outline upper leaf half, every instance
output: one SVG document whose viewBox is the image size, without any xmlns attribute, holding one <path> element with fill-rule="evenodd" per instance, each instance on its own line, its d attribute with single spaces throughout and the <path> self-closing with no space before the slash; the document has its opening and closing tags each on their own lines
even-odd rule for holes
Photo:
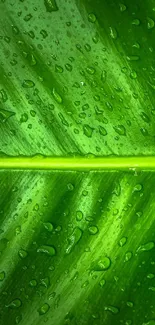
<svg viewBox="0 0 155 325">
<path fill-rule="evenodd" d="M 0 49 L 1 62 L 0 67 L 0 151 L 10 155 L 33 155 L 37 153 L 56 156 L 83 155 L 90 153 L 101 156 L 110 154 L 121 155 L 153 155 L 155 146 L 154 135 L 155 124 L 154 119 L 155 112 L 154 105 L 155 77 L 154 54 L 154 29 L 155 12 L 149 1 L 131 1 L 127 4 L 112 0 L 103 1 L 83 0 L 65 1 L 59 0 L 26 1 L 22 0 L 14 2 L 0 1 L 0 26 L 1 30 Z"/>
</svg>

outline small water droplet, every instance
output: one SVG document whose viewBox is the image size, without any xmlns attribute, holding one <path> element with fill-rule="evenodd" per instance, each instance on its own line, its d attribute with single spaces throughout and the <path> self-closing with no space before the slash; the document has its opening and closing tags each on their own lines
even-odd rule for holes
<svg viewBox="0 0 155 325">
<path fill-rule="evenodd" d="M 39 315 L 43 315 L 47 313 L 48 312 L 50 308 L 49 304 L 45 303 L 38 309 L 38 311 Z"/>
<path fill-rule="evenodd" d="M 92 235 L 96 235 L 99 231 L 98 227 L 96 226 L 90 226 L 88 229 L 90 234 Z"/>
<path fill-rule="evenodd" d="M 125 257 L 125 261 L 127 262 L 131 259 L 133 255 L 132 252 L 126 252 Z"/>
<path fill-rule="evenodd" d="M 92 23 L 95 23 L 96 21 L 96 17 L 94 13 L 90 13 L 88 16 L 88 21 Z"/>
<path fill-rule="evenodd" d="M 48 222 L 43 224 L 45 228 L 48 232 L 52 232 L 54 228 L 52 224 L 53 223 Z"/>
<path fill-rule="evenodd" d="M 83 219 L 83 215 L 82 211 L 77 211 L 76 214 L 76 219 L 77 221 L 81 221 Z"/>
<path fill-rule="evenodd" d="M 125 5 L 121 3 L 119 5 L 121 13 L 122 12 L 126 11 L 127 8 L 126 5 Z"/>
<path fill-rule="evenodd" d="M 132 56 L 127 56 L 127 60 L 130 61 L 138 61 L 139 60 L 139 56 L 135 55 L 130 55 Z"/>
<path fill-rule="evenodd" d="M 150 118 L 149 117 L 145 112 L 141 112 L 140 116 L 143 120 L 144 122 L 149 123 L 150 122 Z"/>
<path fill-rule="evenodd" d="M 1 272 L 0 273 L 0 281 L 3 281 L 5 278 L 5 272 L 3 271 Z"/>
<path fill-rule="evenodd" d="M 105 128 L 101 126 L 99 126 L 99 131 L 100 135 L 105 136 L 107 135 L 107 132 Z"/>
<path fill-rule="evenodd" d="M 55 72 L 60 73 L 64 72 L 63 71 L 63 68 L 60 66 L 56 64 L 55 67 Z"/>
<path fill-rule="evenodd" d="M 22 85 L 24 89 L 25 88 L 32 88 L 36 85 L 35 84 L 32 80 L 24 80 Z"/>
<path fill-rule="evenodd" d="M 149 279 L 153 279 L 155 276 L 155 274 L 151 273 L 147 275 L 148 280 Z"/>
<path fill-rule="evenodd" d="M 118 35 L 117 30 L 113 27 L 109 27 L 110 35 L 111 38 L 115 40 L 117 39 Z"/>
<path fill-rule="evenodd" d="M 102 279 L 99 283 L 100 287 L 104 287 L 106 282 L 105 279 Z"/>
<path fill-rule="evenodd" d="M 119 308 L 118 308 L 114 306 L 107 306 L 103 308 L 106 310 L 104 311 L 108 311 L 112 313 L 113 314 L 118 314 L 119 312 Z"/>
<path fill-rule="evenodd" d="M 49 256 L 53 256 L 56 255 L 56 251 L 54 247 L 52 246 L 46 245 L 42 245 L 44 246 L 40 246 L 37 250 L 38 253 L 43 253 Z"/>
<path fill-rule="evenodd" d="M 142 184 L 136 184 L 134 188 L 134 192 L 138 192 L 142 191 L 143 188 Z"/>
<path fill-rule="evenodd" d="M 34 279 L 32 279 L 29 283 L 30 286 L 32 287 L 36 287 L 37 285 L 37 281 Z"/>
<path fill-rule="evenodd" d="M 135 19 L 133 20 L 132 21 L 132 25 L 139 26 L 140 24 L 140 20 L 139 19 Z"/>
<path fill-rule="evenodd" d="M 137 78 L 137 74 L 136 71 L 132 70 L 134 71 L 131 71 L 130 75 L 131 79 L 136 79 Z"/>
<path fill-rule="evenodd" d="M 132 308 L 134 304 L 132 303 L 134 302 L 128 301 L 127 302 L 127 306 Z"/>
<path fill-rule="evenodd" d="M 27 251 L 26 251 L 22 249 L 20 250 L 19 250 L 18 254 L 20 258 L 26 258 L 28 254 Z"/>
<path fill-rule="evenodd" d="M 94 129 L 89 126 L 90 125 L 85 124 L 83 127 L 83 129 L 84 135 L 85 135 L 89 138 L 91 138 L 93 133 Z"/>
<path fill-rule="evenodd" d="M 119 246 L 123 247 L 126 243 L 127 241 L 127 237 L 122 237 L 119 242 Z"/>
<path fill-rule="evenodd" d="M 55 88 L 53 88 L 53 91 L 52 91 L 54 99 L 55 99 L 58 104 L 61 104 L 63 100 L 62 99 L 62 98 L 58 92 L 57 92 Z"/>
<path fill-rule="evenodd" d="M 107 76 L 107 71 L 105 70 L 103 70 L 101 74 L 101 80 L 104 84 L 106 82 Z"/>
<path fill-rule="evenodd" d="M 122 136 L 125 136 L 126 134 L 126 130 L 124 126 L 122 125 L 118 125 L 114 127 L 115 132 Z"/>
<path fill-rule="evenodd" d="M 46 6 L 46 11 L 49 12 L 57 11 L 58 9 L 57 5 L 56 0 L 44 0 L 45 8 Z"/>
<path fill-rule="evenodd" d="M 154 20 L 148 17 L 147 20 L 147 28 L 150 29 L 154 28 L 155 24 Z"/>
</svg>

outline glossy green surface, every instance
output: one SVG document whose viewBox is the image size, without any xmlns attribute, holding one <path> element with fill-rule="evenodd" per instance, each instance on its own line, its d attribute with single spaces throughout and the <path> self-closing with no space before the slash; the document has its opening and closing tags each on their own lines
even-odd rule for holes
<svg viewBox="0 0 155 325">
<path fill-rule="evenodd" d="M 155 14 L 153 1 L 129 1 L 122 3 L 118 1 L 106 0 L 87 1 L 81 0 L 65 1 L 57 0 L 55 5 L 52 0 L 30 1 L 4 1 L 0 2 L 0 55 L 1 59 L 0 70 L 0 119 L 1 123 L 0 134 L 0 148 L 2 152 L 11 155 L 30 155 L 39 153 L 47 155 L 66 156 L 92 153 L 99 156 L 112 154 L 121 155 L 149 155 L 154 154 L 155 136 L 154 108 L 155 104 L 154 93 L 155 89 L 154 44 L 154 26 Z"/>
<path fill-rule="evenodd" d="M 0 325 L 155 325 L 155 171 L 155 118 L 155 61 L 154 57 L 155 17 L 155 5 L 153 0 L 118 1 L 113 0 L 0 0 L 0 7 Z"/>
<path fill-rule="evenodd" d="M 50 171 L 40 172 L 29 171 L 13 172 L 0 172 L 0 228 L 1 232 L 0 247 L 1 254 L 0 263 L 1 293 L 0 300 L 1 312 L 1 324 L 17 324 L 19 318 L 22 325 L 33 324 L 94 324 L 117 324 L 144 324 L 155 317 L 154 305 L 155 277 L 155 260 L 154 256 L 155 246 L 154 216 L 155 212 L 154 190 L 155 174 L 147 172 L 142 173 L 124 172 L 54 172 Z"/>
</svg>

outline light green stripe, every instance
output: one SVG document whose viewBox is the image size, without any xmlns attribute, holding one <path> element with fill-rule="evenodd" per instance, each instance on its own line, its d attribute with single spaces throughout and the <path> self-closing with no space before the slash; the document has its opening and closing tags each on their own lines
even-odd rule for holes
<svg viewBox="0 0 155 325">
<path fill-rule="evenodd" d="M 42 170 L 40 169 L 48 170 L 46 169 L 55 170 L 95 170 L 102 169 L 102 170 L 106 169 L 109 170 L 130 169 L 155 170 L 155 156 L 149 157 L 151 156 L 139 157 L 117 157 L 83 158 L 68 158 L 58 157 L 60 158 L 34 156 L 36 157 L 10 157 L 0 159 L 0 169 L 35 169 Z"/>
</svg>

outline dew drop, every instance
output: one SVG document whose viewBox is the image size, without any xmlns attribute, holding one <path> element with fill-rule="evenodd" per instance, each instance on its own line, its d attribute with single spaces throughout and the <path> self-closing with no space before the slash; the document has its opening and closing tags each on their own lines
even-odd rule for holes
<svg viewBox="0 0 155 325">
<path fill-rule="evenodd" d="M 15 309 L 21 307 L 22 303 L 20 299 L 16 298 L 18 299 L 14 299 L 9 305 L 6 306 L 11 309 Z"/>
<path fill-rule="evenodd" d="M 63 100 L 62 99 L 62 98 L 58 92 L 57 92 L 55 88 L 53 88 L 53 91 L 52 91 L 54 99 L 55 99 L 58 104 L 61 104 Z"/>
<path fill-rule="evenodd" d="M 85 124 L 83 127 L 83 129 L 84 135 L 85 135 L 89 138 L 91 138 L 93 133 L 94 129 L 89 126 L 90 125 Z"/>
<path fill-rule="evenodd" d="M 96 17 L 94 13 L 90 13 L 88 16 L 88 21 L 92 23 L 95 23 L 96 21 Z"/>
<path fill-rule="evenodd" d="M 50 308 L 49 304 L 45 303 L 38 309 L 38 311 L 39 315 L 43 315 L 47 313 L 48 312 Z"/>
<path fill-rule="evenodd" d="M 155 243 L 152 241 L 149 242 L 144 244 L 138 247 L 137 252 L 149 251 L 153 249 L 155 247 Z"/>
<path fill-rule="evenodd" d="M 88 229 L 90 234 L 92 235 L 96 235 L 98 232 L 99 231 L 97 226 L 90 226 Z"/>
<path fill-rule="evenodd" d="M 121 136 L 125 136 L 126 134 L 126 130 L 124 126 L 122 125 L 118 125 L 114 127 L 115 132 L 119 134 Z"/>
<path fill-rule="evenodd" d="M 113 314 L 118 314 L 119 313 L 119 309 L 117 307 L 113 306 L 107 306 L 103 308 L 106 310 L 104 311 L 108 311 L 112 313 Z"/>
<path fill-rule="evenodd" d="M 52 246 L 46 245 L 42 245 L 44 246 L 40 246 L 37 250 L 38 253 L 43 253 L 49 256 L 53 256 L 56 255 L 56 251 L 54 247 Z"/>
<path fill-rule="evenodd" d="M 115 40 L 116 38 L 117 40 L 118 35 L 117 30 L 115 28 L 111 27 L 109 27 L 110 35 L 111 38 Z"/>
<path fill-rule="evenodd" d="M 122 247 L 126 244 L 127 241 L 127 237 L 122 237 L 119 242 L 119 246 Z"/>
<path fill-rule="evenodd" d="M 154 28 L 155 23 L 154 20 L 148 17 L 147 20 L 147 28 L 150 29 Z"/>
<path fill-rule="evenodd" d="M 22 85 L 24 89 L 25 88 L 32 88 L 36 85 L 35 84 L 32 80 L 24 80 Z"/>
<path fill-rule="evenodd" d="M 46 11 L 49 12 L 57 11 L 58 9 L 57 5 L 56 0 L 44 0 L 45 8 L 46 6 Z"/>
<path fill-rule="evenodd" d="M 66 254 L 68 254 L 72 251 L 75 246 L 80 240 L 82 237 L 83 232 L 79 227 L 75 227 L 72 233 L 68 239 L 68 245 L 66 249 Z"/>
</svg>

